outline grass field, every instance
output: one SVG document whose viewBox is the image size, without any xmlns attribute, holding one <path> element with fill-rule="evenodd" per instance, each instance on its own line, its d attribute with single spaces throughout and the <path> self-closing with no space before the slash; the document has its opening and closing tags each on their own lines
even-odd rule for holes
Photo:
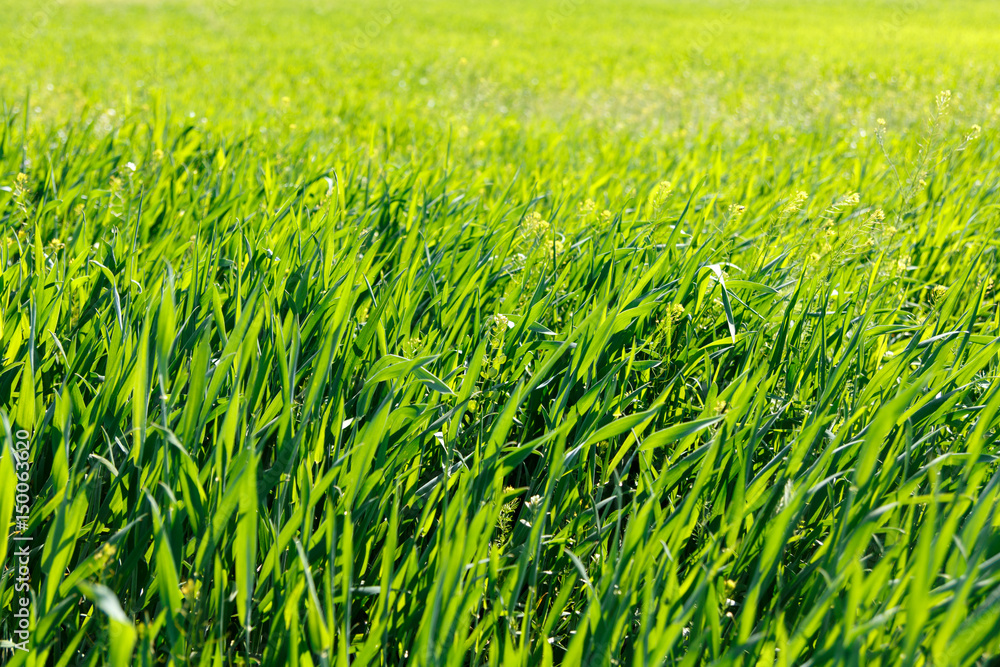
<svg viewBox="0 0 1000 667">
<path fill-rule="evenodd" d="M 1000 656 L 1000 313 L 996 293 L 1000 188 L 999 5 L 977 0 L 822 1 L 510 0 L 506 2 L 265 0 L 0 0 L 0 354 L 0 533 L 0 662 L 11 667 L 54 665 L 986 665 Z"/>
</svg>

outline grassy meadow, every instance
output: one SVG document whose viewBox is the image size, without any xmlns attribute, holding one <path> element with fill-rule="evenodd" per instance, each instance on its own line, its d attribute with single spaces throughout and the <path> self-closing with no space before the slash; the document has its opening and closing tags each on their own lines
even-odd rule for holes
<svg viewBox="0 0 1000 667">
<path fill-rule="evenodd" d="M 1000 659 L 1000 315 L 996 281 L 1000 235 L 1000 5 L 982 0 L 735 0 L 700 3 L 663 0 L 371 0 L 0 0 L 0 427 L 0 664 L 17 666 L 360 665 L 988 665 Z"/>
</svg>

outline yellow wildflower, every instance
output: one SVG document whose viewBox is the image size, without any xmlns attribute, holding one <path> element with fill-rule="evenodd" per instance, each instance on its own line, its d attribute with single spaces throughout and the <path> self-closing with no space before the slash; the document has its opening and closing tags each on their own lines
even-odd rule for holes
<svg viewBox="0 0 1000 667">
<path fill-rule="evenodd" d="M 649 203 L 654 213 L 658 211 L 666 202 L 672 194 L 673 187 L 671 182 L 664 180 L 657 184 L 652 191 L 649 199 Z"/>
<path fill-rule="evenodd" d="M 684 317 L 685 313 L 685 308 L 680 304 L 675 303 L 671 305 L 669 312 L 669 316 L 672 323 L 676 323 L 680 321 Z"/>
<path fill-rule="evenodd" d="M 525 216 L 523 223 L 523 231 L 526 236 L 539 236 L 545 233 L 549 228 L 549 223 L 537 212 L 533 211 Z"/>
<path fill-rule="evenodd" d="M 951 90 L 944 90 L 939 93 L 936 98 L 936 105 L 938 114 L 941 115 L 946 114 L 949 108 L 952 95 Z"/>
<path fill-rule="evenodd" d="M 799 211 L 808 198 L 808 193 L 801 191 L 797 191 L 795 195 L 791 198 L 782 210 L 783 214 L 791 214 Z"/>
</svg>

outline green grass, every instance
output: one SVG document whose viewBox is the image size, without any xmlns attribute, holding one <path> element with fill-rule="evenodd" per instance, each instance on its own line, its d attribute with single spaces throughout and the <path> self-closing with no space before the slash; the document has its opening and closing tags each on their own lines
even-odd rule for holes
<svg viewBox="0 0 1000 667">
<path fill-rule="evenodd" d="M 715 2 L 366 2 L 69 0 L 32 6 L 0 0 L 11 46 L 0 49 L 0 406 L 5 438 L 0 464 L 0 533 L 30 538 L 30 651 L 2 649 L 4 665 L 337 665 L 984 664 L 1000 654 L 1000 311 L 997 290 L 1000 43 L 994 2 Z M 0 641 L 13 639 L 19 598 L 14 539 L 0 553 Z M 22 532 L 14 520 L 16 432 L 31 432 L 31 518 Z"/>
</svg>

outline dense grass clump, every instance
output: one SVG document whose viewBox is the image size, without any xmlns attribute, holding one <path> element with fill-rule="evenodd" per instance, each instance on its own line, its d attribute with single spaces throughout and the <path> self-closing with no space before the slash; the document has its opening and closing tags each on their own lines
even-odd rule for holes
<svg viewBox="0 0 1000 667">
<path fill-rule="evenodd" d="M 340 665 L 981 664 L 1000 654 L 1000 306 L 997 299 L 998 170 L 995 6 L 969 0 L 938 8 L 902 3 L 718 3 L 707 6 L 648 1 L 374 4 L 78 0 L 31 10 L 0 2 L 13 21 L 16 49 L 0 51 L 0 407 L 4 437 L 0 480 L 0 652 L 6 665 Z M 20 608 L 30 609 L 29 640 L 17 651 Z"/>
</svg>

